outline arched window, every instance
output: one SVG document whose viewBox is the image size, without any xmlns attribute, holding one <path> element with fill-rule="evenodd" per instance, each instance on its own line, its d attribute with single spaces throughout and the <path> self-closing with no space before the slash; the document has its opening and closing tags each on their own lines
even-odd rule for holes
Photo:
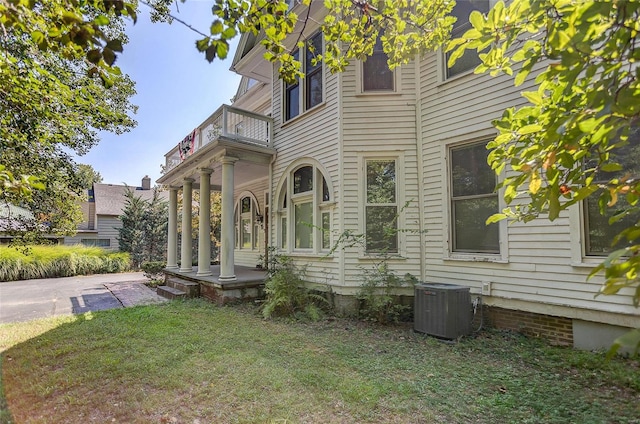
<svg viewBox="0 0 640 424">
<path fill-rule="evenodd" d="M 258 237 L 261 218 L 255 197 L 250 193 L 243 193 L 236 204 L 234 220 L 235 224 L 235 245 L 236 249 L 254 250 L 258 248 Z"/>
<path fill-rule="evenodd" d="M 278 235 L 278 246 L 285 251 L 314 252 L 327 251 L 331 246 L 331 215 L 332 197 L 327 179 L 319 166 L 313 163 L 303 162 L 290 168 L 283 178 L 279 188 L 278 203 L 279 224 Z"/>
</svg>

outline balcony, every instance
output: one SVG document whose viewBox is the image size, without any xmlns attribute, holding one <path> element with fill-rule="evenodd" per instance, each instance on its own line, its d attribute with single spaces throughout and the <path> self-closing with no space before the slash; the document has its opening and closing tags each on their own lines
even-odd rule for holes
<svg viewBox="0 0 640 424">
<path fill-rule="evenodd" d="M 220 139 L 236 142 L 249 148 L 252 146 L 272 148 L 272 118 L 226 105 L 223 105 L 190 134 L 181 141 L 165 155 L 165 166 L 162 172 L 165 174 L 205 146 Z"/>
</svg>

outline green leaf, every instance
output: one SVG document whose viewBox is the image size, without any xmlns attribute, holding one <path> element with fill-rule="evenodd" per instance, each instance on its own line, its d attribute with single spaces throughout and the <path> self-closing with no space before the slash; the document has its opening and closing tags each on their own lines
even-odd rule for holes
<svg viewBox="0 0 640 424">
<path fill-rule="evenodd" d="M 115 63 L 116 59 L 116 56 L 112 49 L 107 48 L 103 48 L 102 55 L 104 60 L 107 65 L 111 66 Z"/>
<path fill-rule="evenodd" d="M 197 51 L 204 52 L 209 46 L 209 38 L 204 38 L 196 41 L 196 48 L 199 50 Z"/>
<path fill-rule="evenodd" d="M 543 127 L 541 125 L 537 124 L 532 124 L 528 125 L 525 125 L 518 129 L 518 133 L 521 135 L 526 135 L 542 131 Z"/>
<path fill-rule="evenodd" d="M 617 353 L 620 348 L 625 348 L 632 352 L 634 355 L 640 353 L 640 329 L 634 329 L 615 339 L 613 345 L 607 353 L 607 358 L 610 359 Z"/>
<path fill-rule="evenodd" d="M 42 32 L 38 31 L 33 31 L 31 34 L 31 36 L 34 42 L 39 45 L 40 44 L 44 41 L 45 41 L 45 36 Z"/>
<path fill-rule="evenodd" d="M 615 172 L 620 171 L 623 169 L 621 165 L 617 163 L 608 163 L 604 164 L 600 167 L 602 171 L 607 172 Z"/>
<path fill-rule="evenodd" d="M 215 20 L 211 25 L 210 30 L 210 34 L 215 35 L 220 34 L 224 30 L 224 26 L 222 21 L 220 20 Z"/>
<path fill-rule="evenodd" d="M 524 92 L 521 94 L 533 104 L 535 105 L 539 105 L 543 102 L 542 96 L 538 91 L 534 92 L 530 91 L 528 92 Z"/>
<path fill-rule="evenodd" d="M 503 213 L 497 213 L 492 215 L 486 220 L 485 225 L 490 225 L 488 224 L 496 223 L 507 218 L 507 215 Z"/>
<path fill-rule="evenodd" d="M 98 25 L 99 26 L 105 26 L 109 24 L 110 22 L 109 18 L 105 15 L 98 15 L 94 20 L 94 24 Z"/>
<path fill-rule="evenodd" d="M 553 221 L 558 218 L 561 210 L 561 207 L 560 202 L 558 197 L 552 194 L 549 200 L 549 220 Z"/>
<path fill-rule="evenodd" d="M 469 17 L 469 21 L 473 26 L 476 30 L 480 30 L 484 27 L 484 19 L 483 15 L 479 12 L 475 10 L 473 11 L 472 11 Z M 478 31 L 478 35 L 480 35 L 480 32 Z"/>
<path fill-rule="evenodd" d="M 212 62 L 215 58 L 217 51 L 217 47 L 214 45 L 210 45 L 210 46 L 206 48 L 205 53 L 206 60 L 209 62 Z"/>
<path fill-rule="evenodd" d="M 123 46 L 121 40 L 117 39 L 114 39 L 109 41 L 106 45 L 106 47 L 115 52 L 123 52 Z"/>
<path fill-rule="evenodd" d="M 98 64 L 99 62 L 102 58 L 102 54 L 99 49 L 93 49 L 89 51 L 88 51 L 86 56 L 88 61 L 94 64 Z"/>
</svg>

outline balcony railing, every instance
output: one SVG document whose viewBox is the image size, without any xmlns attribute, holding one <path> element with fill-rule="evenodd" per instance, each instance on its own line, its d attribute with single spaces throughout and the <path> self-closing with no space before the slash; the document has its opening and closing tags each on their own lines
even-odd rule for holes
<svg viewBox="0 0 640 424">
<path fill-rule="evenodd" d="M 272 118 L 226 105 L 223 105 L 196 129 L 165 155 L 165 166 L 163 173 L 167 172 L 206 145 L 222 137 L 250 145 L 272 147 Z"/>
</svg>

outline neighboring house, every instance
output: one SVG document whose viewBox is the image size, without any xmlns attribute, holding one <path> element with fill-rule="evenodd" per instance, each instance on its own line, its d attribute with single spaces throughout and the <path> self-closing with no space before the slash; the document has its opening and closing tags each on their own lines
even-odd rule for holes
<svg viewBox="0 0 640 424">
<path fill-rule="evenodd" d="M 590 214 L 590 204 L 578 205 L 553 222 L 541 218 L 527 224 L 502 222 L 485 227 L 485 218 L 505 207 L 500 193 L 494 193 L 496 176 L 486 163 L 486 142 L 497 134 L 490 121 L 499 117 L 505 108 L 525 104 L 519 93 L 528 86 L 514 88 L 509 78 L 472 74 L 478 58 L 469 52 L 455 67 L 447 70 L 445 53 L 437 52 L 390 72 L 386 65 L 386 55 L 378 48 L 366 62 L 355 61 L 341 74 L 330 74 L 321 63 L 314 65 L 303 47 L 298 50 L 307 78 L 288 85 L 278 78 L 277 66 L 263 60 L 263 48 L 252 34 L 242 36 L 231 69 L 244 77 L 232 106 L 223 106 L 166 155 L 166 170 L 158 182 L 170 188 L 168 275 L 199 281 L 210 281 L 217 288 L 240 287 L 235 268 L 257 265 L 268 244 L 294 259 L 294 263 L 306 266 L 306 278 L 320 288 L 330 289 L 341 308 L 351 310 L 365 270 L 374 264 L 382 251 L 393 254 L 388 265 L 399 275 L 410 273 L 425 283 L 452 283 L 470 287 L 473 298 L 481 297 L 491 324 L 551 338 L 554 342 L 592 348 L 605 346 L 628 327 L 640 327 L 640 311 L 632 306 L 630 291 L 595 298 L 603 279 L 587 279 L 587 275 L 606 254 L 604 249 L 614 233 Z M 207 243 L 199 244 L 197 274 L 189 265 L 178 267 L 177 224 L 177 191 L 182 190 L 186 199 L 197 188 L 203 200 L 211 189 L 222 191 L 222 229 L 219 271 L 210 269 Z M 315 0 L 302 36 L 321 50 L 323 41 L 317 26 L 324 14 L 321 3 Z M 364 244 L 332 247 L 344 232 L 366 235 Z M 191 258 L 191 241 L 186 239 L 180 249 L 180 258 Z M 200 226 L 208 229 L 208 207 L 204 200 Z M 469 12 L 457 9 L 460 19 L 455 31 L 460 31 Z M 401 230 L 395 236 L 385 237 L 385 225 Z M 238 290 L 229 297 L 243 295 Z"/>
<path fill-rule="evenodd" d="M 150 178 L 145 176 L 140 187 L 135 187 L 124 185 L 104 184 L 98 183 L 94 184 L 92 189 L 88 190 L 88 201 L 82 203 L 82 211 L 84 215 L 84 221 L 79 225 L 77 235 L 70 237 L 65 237 L 64 244 L 68 245 L 81 244 L 87 246 L 96 246 L 111 250 L 119 250 L 118 242 L 119 230 L 122 226 L 120 218 L 126 205 L 127 199 L 125 195 L 127 190 L 134 190 L 137 196 L 150 201 L 153 195 Z M 161 196 L 166 200 L 167 194 L 161 191 Z"/>
<path fill-rule="evenodd" d="M 52 242 L 59 243 L 61 237 L 46 233 L 47 227 L 41 224 L 37 224 L 34 215 L 30 210 L 5 202 L 0 202 L 0 244 L 7 244 L 13 241 L 15 237 L 28 228 L 40 228 L 41 232 L 41 236 Z"/>
</svg>

